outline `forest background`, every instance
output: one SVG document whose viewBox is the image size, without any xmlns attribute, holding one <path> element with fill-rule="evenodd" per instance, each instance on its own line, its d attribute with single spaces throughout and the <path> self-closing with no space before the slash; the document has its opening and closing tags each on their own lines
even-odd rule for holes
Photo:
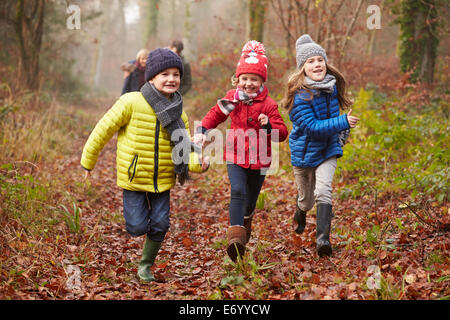
<svg viewBox="0 0 450 320">
<path fill-rule="evenodd" d="M 449 6 L 446 0 L 245 0 L 92 0 L 88 1 L 36 0 L 4 0 L 0 5 L 0 264 L 0 299 L 449 299 L 449 125 Z M 149 285 L 140 284 L 135 275 L 142 239 L 131 238 L 124 232 L 120 190 L 115 184 L 115 138 L 106 146 L 90 181 L 84 181 L 79 161 L 83 145 L 97 121 L 119 96 L 123 80 L 120 64 L 134 58 L 140 48 L 167 47 L 173 39 L 181 39 L 185 45 L 184 55 L 192 67 L 193 87 L 183 100 L 193 127 L 228 89 L 243 44 L 250 39 L 263 41 L 269 61 L 268 87 L 272 97 L 280 102 L 288 75 L 295 70 L 295 39 L 306 32 L 327 50 L 330 63 L 341 69 L 349 83 L 354 113 L 361 119 L 339 161 L 334 183 L 335 203 L 332 235 L 333 257 L 320 259 L 315 254 L 315 215 L 308 214 L 306 232 L 300 237 L 293 232 L 292 221 L 296 195 L 287 142 L 279 145 L 279 169 L 267 178 L 258 201 L 254 236 L 247 257 L 236 265 L 223 255 L 228 214 L 229 186 L 225 183 L 226 167 L 214 163 L 206 175 L 194 176 L 187 186 L 173 189 L 171 228 L 154 268 L 159 281 Z M 286 110 L 280 110 L 289 129 L 291 125 Z"/>
</svg>

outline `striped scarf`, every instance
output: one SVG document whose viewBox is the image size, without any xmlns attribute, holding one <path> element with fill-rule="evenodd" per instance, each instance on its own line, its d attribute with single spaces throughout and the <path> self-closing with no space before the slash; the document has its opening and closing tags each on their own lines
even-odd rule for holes
<svg viewBox="0 0 450 320">
<path fill-rule="evenodd" d="M 234 109 L 236 105 L 240 102 L 242 102 L 247 105 L 251 105 L 253 104 L 253 100 L 257 97 L 262 93 L 264 89 L 264 85 L 262 84 L 258 92 L 250 94 L 248 94 L 243 91 L 238 87 L 235 92 L 233 98 L 233 100 L 225 99 L 219 99 L 217 103 L 220 109 L 225 115 L 229 115 Z"/>
</svg>

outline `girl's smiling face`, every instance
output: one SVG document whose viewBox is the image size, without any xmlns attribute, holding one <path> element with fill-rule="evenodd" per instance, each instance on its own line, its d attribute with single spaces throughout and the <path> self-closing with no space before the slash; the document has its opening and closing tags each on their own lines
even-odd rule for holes
<svg viewBox="0 0 450 320">
<path fill-rule="evenodd" d="M 149 82 L 155 86 L 155 88 L 168 98 L 177 91 L 180 85 L 180 70 L 177 68 L 169 68 L 162 71 L 149 81 Z"/>
<path fill-rule="evenodd" d="M 323 57 L 321 56 L 314 56 L 307 59 L 304 65 L 306 75 L 311 79 L 315 81 L 319 81 L 323 80 L 327 72 L 326 63 Z"/>
<path fill-rule="evenodd" d="M 255 74 L 247 73 L 245 74 L 240 74 L 238 78 L 238 82 L 237 86 L 243 91 L 247 94 L 257 93 L 263 83 L 263 80 L 261 76 Z"/>
</svg>

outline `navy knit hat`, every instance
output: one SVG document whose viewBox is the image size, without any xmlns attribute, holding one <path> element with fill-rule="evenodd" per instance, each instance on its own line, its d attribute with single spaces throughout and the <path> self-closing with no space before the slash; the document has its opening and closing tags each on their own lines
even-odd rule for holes
<svg viewBox="0 0 450 320">
<path fill-rule="evenodd" d="M 159 48 L 152 51 L 148 54 L 148 57 L 146 62 L 145 79 L 146 82 L 150 80 L 155 76 L 166 69 L 174 67 L 180 69 L 180 78 L 182 78 L 183 72 L 184 70 L 182 61 L 180 57 L 169 49 L 165 48 Z"/>
</svg>

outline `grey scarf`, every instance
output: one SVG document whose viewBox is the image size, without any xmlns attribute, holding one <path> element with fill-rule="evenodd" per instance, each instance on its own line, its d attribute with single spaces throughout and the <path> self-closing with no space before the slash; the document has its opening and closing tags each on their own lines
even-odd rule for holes
<svg viewBox="0 0 450 320">
<path fill-rule="evenodd" d="M 189 155 L 191 148 L 191 141 L 187 133 L 184 122 L 181 117 L 182 113 L 182 97 L 178 91 L 173 94 L 172 100 L 170 100 L 163 95 L 152 85 L 147 81 L 140 90 L 146 100 L 155 112 L 157 118 L 165 129 L 166 129 L 171 137 L 171 141 L 175 142 L 175 146 L 173 149 L 172 159 L 174 162 L 175 173 L 178 177 L 178 181 L 183 185 L 188 176 L 188 169 Z"/>
<path fill-rule="evenodd" d="M 334 90 L 334 86 L 336 83 L 336 79 L 334 76 L 327 73 L 324 78 L 320 81 L 315 81 L 306 76 L 305 78 L 306 80 L 307 85 L 312 88 L 320 90 L 328 93 L 332 93 Z"/>
</svg>

